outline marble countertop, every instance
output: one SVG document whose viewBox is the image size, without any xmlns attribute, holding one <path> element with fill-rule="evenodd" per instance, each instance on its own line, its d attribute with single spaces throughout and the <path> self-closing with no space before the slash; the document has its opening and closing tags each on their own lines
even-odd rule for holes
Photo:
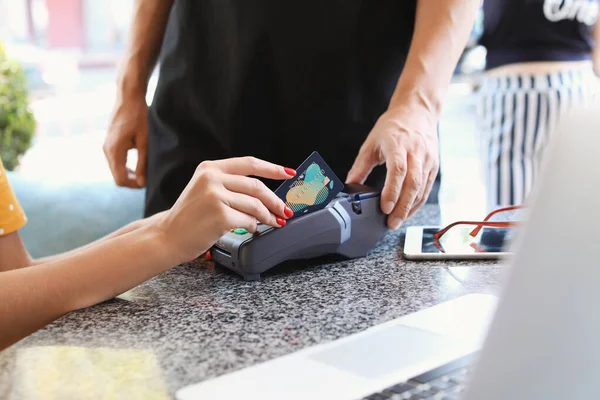
<svg viewBox="0 0 600 400">
<path fill-rule="evenodd" d="M 403 229 L 388 234 L 367 257 L 350 261 L 289 267 L 266 273 L 260 281 L 247 282 L 230 272 L 204 263 L 182 265 L 147 282 L 117 298 L 87 309 L 71 313 L 0 353 L 0 398 L 15 400 L 39 398 L 97 398 L 97 394 L 111 391 L 118 399 L 169 399 L 183 386 L 214 377 L 313 345 L 333 340 L 418 310 L 470 293 L 498 293 L 505 269 L 502 265 L 492 261 L 449 262 L 417 262 L 404 260 L 401 254 Z M 429 225 L 438 223 L 440 214 L 438 206 L 426 205 L 407 225 Z"/>
</svg>

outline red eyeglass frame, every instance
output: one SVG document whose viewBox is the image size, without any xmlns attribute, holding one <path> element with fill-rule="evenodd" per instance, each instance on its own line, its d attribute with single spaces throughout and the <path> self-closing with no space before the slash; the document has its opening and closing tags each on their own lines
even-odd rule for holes
<svg viewBox="0 0 600 400">
<path fill-rule="evenodd" d="M 491 212 L 485 217 L 483 221 L 457 221 L 450 224 L 433 235 L 434 239 L 437 241 L 447 232 L 452 228 L 458 225 L 476 225 L 476 227 L 470 232 L 470 236 L 475 237 L 480 232 L 483 227 L 495 227 L 504 228 L 513 227 L 518 223 L 513 221 L 503 221 L 499 222 L 489 221 L 493 216 L 499 213 L 509 211 L 525 208 L 521 204 L 519 206 L 510 206 L 497 209 Z"/>
</svg>

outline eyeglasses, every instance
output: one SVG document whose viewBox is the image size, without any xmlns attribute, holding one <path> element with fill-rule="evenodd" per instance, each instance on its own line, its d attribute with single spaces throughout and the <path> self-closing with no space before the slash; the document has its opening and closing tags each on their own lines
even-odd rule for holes
<svg viewBox="0 0 600 400">
<path fill-rule="evenodd" d="M 481 221 L 457 221 L 450 224 L 433 235 L 436 240 L 438 240 L 447 232 L 454 227 L 460 225 L 473 225 L 477 226 L 469 233 L 470 236 L 475 237 L 477 236 L 483 227 L 491 227 L 506 228 L 515 226 L 518 223 L 514 221 L 490 221 L 491 218 L 498 214 L 505 212 L 521 209 L 525 207 L 520 205 L 521 206 L 511 206 L 497 209 L 491 212 Z"/>
<path fill-rule="evenodd" d="M 491 218 L 501 213 L 512 211 L 524 208 L 524 206 L 521 205 L 517 206 L 510 206 L 497 209 L 491 212 L 481 221 L 457 221 L 448 225 L 434 234 L 433 237 L 435 239 L 434 244 L 440 251 L 444 252 L 443 248 L 439 242 L 443 235 L 447 233 L 451 229 L 459 225 L 475 225 L 475 228 L 468 234 L 472 237 L 476 237 L 484 227 L 503 228 L 508 228 L 516 226 L 517 222 L 515 221 L 490 221 Z M 476 243 L 472 243 L 471 247 L 478 251 L 482 251 Z"/>
</svg>

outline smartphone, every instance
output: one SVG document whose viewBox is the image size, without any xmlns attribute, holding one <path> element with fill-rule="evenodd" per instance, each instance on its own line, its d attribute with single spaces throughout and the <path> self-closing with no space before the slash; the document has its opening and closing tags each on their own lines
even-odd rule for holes
<svg viewBox="0 0 600 400">
<path fill-rule="evenodd" d="M 449 259 L 458 260 L 481 259 L 498 259 L 510 255 L 509 242 L 512 238 L 514 233 L 514 228 L 483 228 L 476 237 L 471 237 L 469 233 L 473 230 L 474 226 L 464 227 L 454 227 L 443 235 L 438 242 L 434 238 L 434 234 L 443 227 L 431 226 L 409 226 L 406 231 L 403 254 L 406 259 L 415 260 L 440 260 Z"/>
</svg>

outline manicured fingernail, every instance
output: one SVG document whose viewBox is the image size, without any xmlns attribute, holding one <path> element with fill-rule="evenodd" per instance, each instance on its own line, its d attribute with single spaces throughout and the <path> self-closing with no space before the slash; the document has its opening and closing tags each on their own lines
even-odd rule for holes
<svg viewBox="0 0 600 400">
<path fill-rule="evenodd" d="M 286 167 L 284 169 L 286 173 L 287 174 L 291 176 L 295 176 L 296 175 L 296 171 L 293 169 Z"/>
<path fill-rule="evenodd" d="M 390 228 L 394 230 L 398 229 L 403 222 L 402 219 L 395 217 L 390 219 Z"/>
<path fill-rule="evenodd" d="M 385 214 L 389 214 L 393 211 L 395 204 L 395 203 L 390 201 L 390 202 L 385 203 L 383 207 L 382 206 L 382 210 Z"/>
<path fill-rule="evenodd" d="M 291 218 L 294 214 L 294 212 L 287 206 L 285 206 L 284 209 L 284 213 L 286 217 Z"/>
<path fill-rule="evenodd" d="M 287 225 L 286 224 L 286 220 L 284 220 L 284 219 L 280 217 L 276 217 L 276 221 L 278 225 L 283 226 Z"/>
<path fill-rule="evenodd" d="M 210 251 L 207 251 L 205 256 L 207 261 L 212 261 L 212 257 Z"/>
</svg>

